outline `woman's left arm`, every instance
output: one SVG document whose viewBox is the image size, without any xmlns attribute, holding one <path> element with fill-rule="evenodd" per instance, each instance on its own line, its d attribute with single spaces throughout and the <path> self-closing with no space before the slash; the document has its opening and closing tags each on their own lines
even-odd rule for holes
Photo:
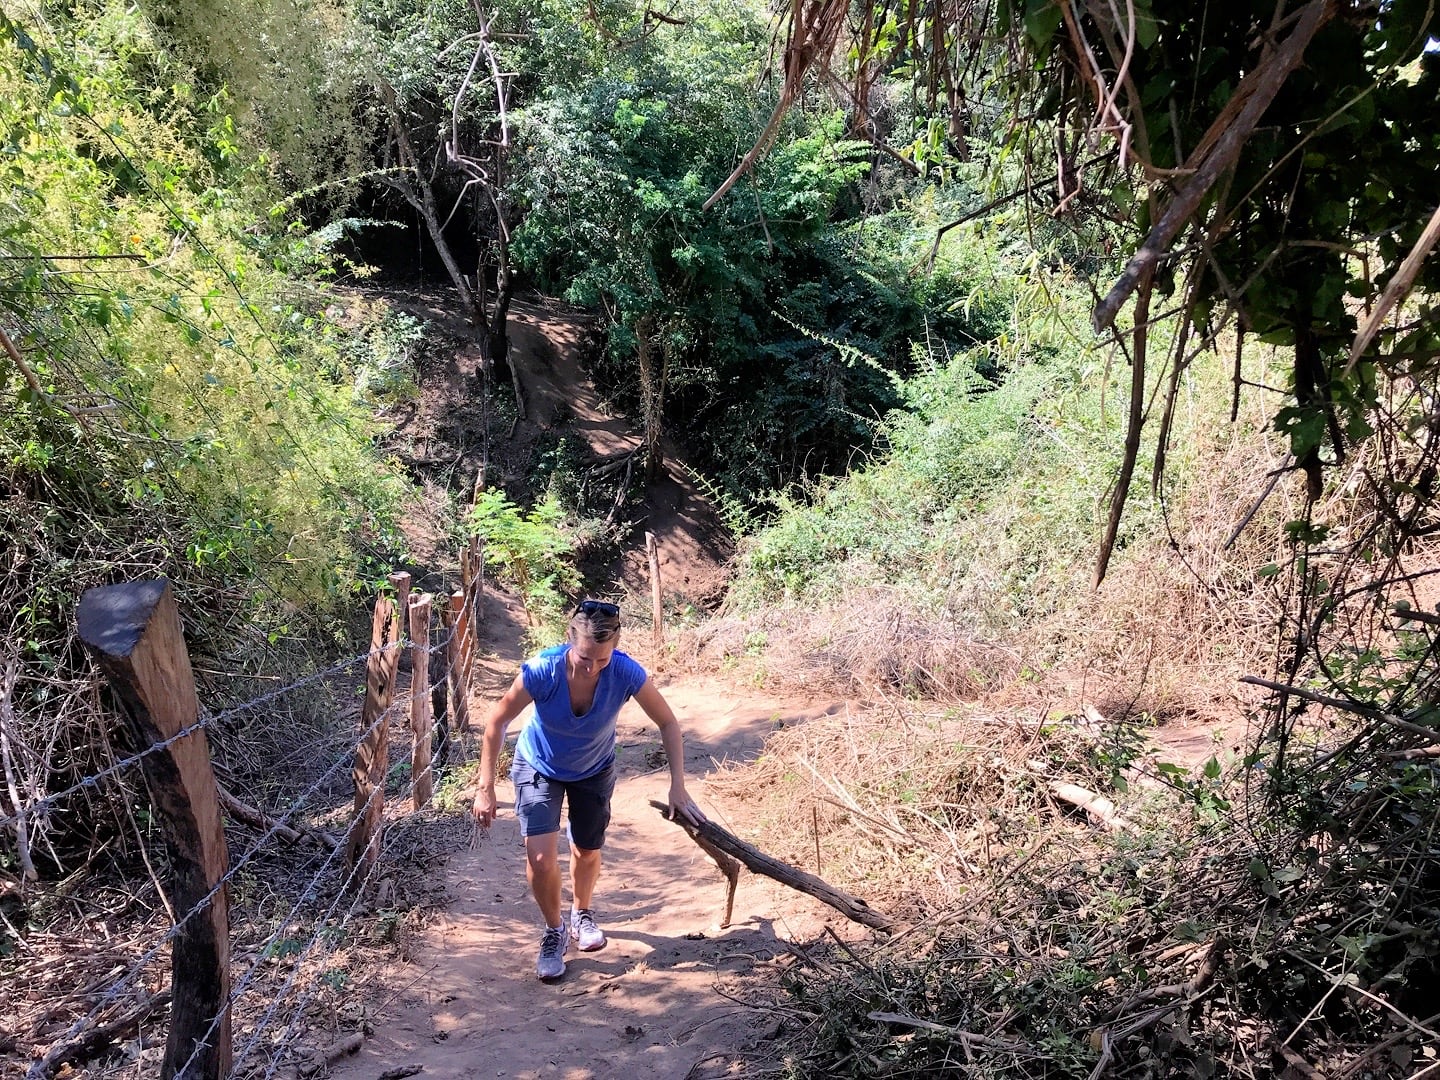
<svg viewBox="0 0 1440 1080">
<path fill-rule="evenodd" d="M 683 738 L 678 720 L 673 711 L 653 682 L 649 678 L 634 696 L 636 702 L 659 729 L 670 772 L 671 782 L 669 799 L 670 815 L 682 814 L 693 823 L 704 821 L 705 817 L 688 793 L 685 787 Z"/>
</svg>

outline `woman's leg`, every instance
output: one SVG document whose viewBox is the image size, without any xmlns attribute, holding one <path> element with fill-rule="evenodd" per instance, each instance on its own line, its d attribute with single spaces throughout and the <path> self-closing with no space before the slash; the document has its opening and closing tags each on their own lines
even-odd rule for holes
<svg viewBox="0 0 1440 1080">
<path fill-rule="evenodd" d="M 600 874 L 602 861 L 600 849 L 586 849 L 572 844 L 571 853 L 571 870 L 574 905 L 575 909 L 590 909 L 595 886 Z"/>
<path fill-rule="evenodd" d="M 558 863 L 558 831 L 525 838 L 527 861 L 527 878 L 534 898 L 548 927 L 560 926 L 562 922 L 562 875 Z"/>
<path fill-rule="evenodd" d="M 561 926 L 562 875 L 558 862 L 558 841 L 564 785 L 553 782 L 537 772 L 523 758 L 517 757 L 512 767 L 511 777 L 515 787 L 515 811 L 520 822 L 527 855 L 527 879 L 534 898 L 545 920 L 545 927 Z"/>
</svg>

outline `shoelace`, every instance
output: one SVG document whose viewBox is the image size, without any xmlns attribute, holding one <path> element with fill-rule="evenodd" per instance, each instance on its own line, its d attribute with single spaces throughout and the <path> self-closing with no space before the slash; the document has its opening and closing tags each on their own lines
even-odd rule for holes
<svg viewBox="0 0 1440 1080">
<path fill-rule="evenodd" d="M 547 928 L 542 943 L 541 956 L 547 958 L 554 958 L 559 956 L 562 937 L 561 931 L 551 928 Z"/>
</svg>

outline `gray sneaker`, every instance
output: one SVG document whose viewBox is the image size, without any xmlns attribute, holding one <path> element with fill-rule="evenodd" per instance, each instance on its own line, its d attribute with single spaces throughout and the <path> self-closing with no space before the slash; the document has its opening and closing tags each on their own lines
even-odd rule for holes
<svg viewBox="0 0 1440 1080">
<path fill-rule="evenodd" d="M 570 928 L 566 923 L 557 928 L 546 928 L 536 966 L 537 976 L 543 980 L 557 979 L 563 976 L 566 968 L 564 957 L 570 942 Z"/>
<path fill-rule="evenodd" d="M 599 927 L 590 909 L 577 909 L 572 912 L 570 928 L 580 951 L 588 952 L 602 949 L 607 943 L 606 936 Z"/>
</svg>

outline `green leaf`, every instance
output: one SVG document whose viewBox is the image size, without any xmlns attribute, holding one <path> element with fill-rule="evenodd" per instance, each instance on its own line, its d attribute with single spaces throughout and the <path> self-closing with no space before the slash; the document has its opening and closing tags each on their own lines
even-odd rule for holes
<svg viewBox="0 0 1440 1080">
<path fill-rule="evenodd" d="M 1063 15 L 1060 3 L 1065 0 L 1028 0 L 1024 20 L 1024 24 L 1027 35 L 1038 50 L 1044 51 L 1061 24 Z"/>
<path fill-rule="evenodd" d="M 1152 4 L 1147 0 L 1137 0 L 1134 6 L 1135 10 L 1135 24 L 1136 40 L 1142 49 L 1151 49 L 1159 39 L 1160 25 L 1152 10 Z"/>
</svg>

